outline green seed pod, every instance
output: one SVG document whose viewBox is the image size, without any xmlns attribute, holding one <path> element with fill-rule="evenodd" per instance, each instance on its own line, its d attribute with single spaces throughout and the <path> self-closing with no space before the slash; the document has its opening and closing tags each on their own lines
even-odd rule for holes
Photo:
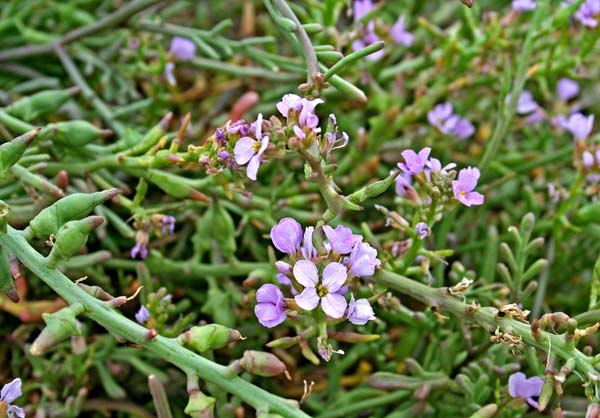
<svg viewBox="0 0 600 418">
<path fill-rule="evenodd" d="M 0 145 L 0 172 L 3 176 L 7 170 L 19 161 L 28 146 L 38 135 L 40 131 L 40 128 L 36 128 L 10 141 Z"/>
<path fill-rule="evenodd" d="M 189 396 L 189 400 L 184 411 L 187 414 L 195 418 L 214 418 L 214 408 L 216 401 L 216 399 L 205 395 L 205 394 L 200 391 L 193 391 Z"/>
<path fill-rule="evenodd" d="M 99 129 L 89 122 L 81 120 L 76 120 L 72 121 L 67 121 L 50 124 L 42 131 L 41 137 L 51 139 L 56 143 L 68 146 L 81 146 L 86 145 L 101 138 L 112 135 L 112 131 Z"/>
<path fill-rule="evenodd" d="M 277 357 L 270 353 L 251 350 L 246 350 L 243 355 L 242 359 L 239 362 L 240 366 L 247 371 L 254 374 L 265 377 L 269 377 L 276 376 L 284 372 L 286 368 L 285 364 Z"/>
<path fill-rule="evenodd" d="M 231 329 L 219 324 L 209 324 L 202 326 L 197 326 L 193 327 L 179 337 L 181 343 L 192 347 L 199 352 L 204 352 L 208 350 L 218 349 L 224 347 L 230 343 L 241 339 L 241 334 L 236 330 Z"/>
<path fill-rule="evenodd" d="M 600 202 L 596 202 L 584 206 L 576 212 L 573 218 L 573 222 L 577 225 L 584 225 L 590 223 L 600 223 Z"/>
<path fill-rule="evenodd" d="M 538 401 L 538 409 L 540 412 L 544 411 L 547 407 L 551 399 L 554 392 L 554 376 L 551 374 L 547 374 L 539 396 Z"/>
<path fill-rule="evenodd" d="M 77 254 L 86 243 L 90 232 L 104 221 L 104 218 L 97 216 L 91 216 L 81 220 L 70 221 L 63 225 L 56 234 L 54 244 L 48 258 L 49 265 L 53 267 L 58 259 L 66 260 Z"/>
<path fill-rule="evenodd" d="M 10 263 L 8 255 L 4 247 L 0 247 L 0 291 L 6 295 L 12 302 L 17 303 L 19 300 L 19 296 L 14 286 L 13 278 L 10 267 Z"/>
<path fill-rule="evenodd" d="M 119 193 L 119 189 L 111 189 L 103 191 L 88 194 L 84 193 L 77 193 L 66 196 L 43 210 L 32 220 L 27 228 L 24 232 L 26 238 L 30 239 L 31 237 L 44 238 L 57 232 L 62 225 L 69 221 L 81 218 L 88 215 L 95 207 L 114 197 Z"/>
<path fill-rule="evenodd" d="M 209 202 L 209 198 L 204 194 L 192 188 L 188 183 L 188 179 L 180 176 L 157 170 L 152 169 L 144 173 L 144 177 L 166 193 L 176 198 L 180 199 L 187 198 L 200 201 Z"/>
<path fill-rule="evenodd" d="M 498 409 L 497 405 L 495 404 L 490 404 L 481 408 L 472 415 L 471 414 L 470 418 L 489 418 L 493 417 L 496 413 Z"/>
<path fill-rule="evenodd" d="M 82 304 L 76 304 L 62 309 L 54 313 L 43 313 L 42 317 L 46 324 L 46 326 L 35 340 L 29 350 L 31 354 L 36 356 L 44 354 L 54 347 L 58 343 L 72 336 L 81 335 L 81 331 L 76 321 L 76 317 L 84 311 Z"/>
<path fill-rule="evenodd" d="M 56 111 L 61 106 L 71 97 L 75 94 L 79 92 L 79 88 L 74 88 L 65 90 L 48 90 L 37 93 L 30 96 L 24 97 L 18 100 L 5 109 L 8 113 L 18 118 L 28 122 L 46 114 Z"/>
</svg>

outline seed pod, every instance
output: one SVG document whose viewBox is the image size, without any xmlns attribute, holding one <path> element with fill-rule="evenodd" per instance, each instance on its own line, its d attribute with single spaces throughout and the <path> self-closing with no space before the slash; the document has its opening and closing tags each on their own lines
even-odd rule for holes
<svg viewBox="0 0 600 418">
<path fill-rule="evenodd" d="M 189 396 L 189 400 L 184 412 L 194 418 L 214 418 L 214 406 L 216 402 L 216 399 L 205 395 L 205 394 L 198 390 L 193 392 Z"/>
<path fill-rule="evenodd" d="M 19 161 L 27 147 L 38 135 L 40 131 L 40 128 L 36 128 L 10 141 L 0 145 L 0 173 L 4 174 L 8 169 Z"/>
<path fill-rule="evenodd" d="M 35 340 L 29 350 L 31 355 L 41 355 L 47 352 L 51 349 L 58 343 L 69 337 L 82 334 L 76 321 L 76 317 L 84 311 L 82 304 L 75 304 L 62 309 L 54 313 L 43 313 L 42 316 L 46 326 Z"/>
<path fill-rule="evenodd" d="M 284 372 L 286 368 L 285 364 L 276 356 L 270 353 L 251 350 L 246 350 L 241 360 L 239 360 L 239 365 L 248 372 L 265 377 L 269 377 L 276 376 Z"/>
<path fill-rule="evenodd" d="M 30 223 L 24 232 L 26 238 L 30 239 L 31 237 L 44 238 L 57 232 L 62 225 L 69 221 L 81 218 L 88 215 L 95 207 L 112 198 L 119 193 L 119 189 L 110 189 L 104 191 L 87 194 L 85 193 L 77 193 L 66 196 L 40 212 Z"/>
<path fill-rule="evenodd" d="M 193 327 L 179 337 L 180 342 L 185 345 L 189 345 L 199 352 L 204 352 L 208 350 L 217 349 L 224 347 L 230 343 L 241 339 L 241 334 L 236 330 L 231 329 L 219 324 L 210 324 L 202 326 L 197 326 Z"/>
<path fill-rule="evenodd" d="M 19 296 L 14 286 L 13 278 L 10 267 L 10 262 L 8 256 L 4 247 L 0 247 L 0 291 L 6 295 L 12 302 L 17 303 L 19 300 Z"/>
<path fill-rule="evenodd" d="M 158 170 L 153 169 L 147 171 L 145 174 L 145 178 L 154 184 L 166 193 L 176 198 L 180 199 L 187 198 L 200 201 L 209 202 L 208 196 L 196 190 L 188 184 L 188 180 L 186 178 Z"/>
<path fill-rule="evenodd" d="M 67 222 L 59 230 L 56 235 L 54 244 L 48 258 L 49 265 L 53 267 L 58 259 L 66 260 L 79 252 L 86 243 L 90 232 L 104 221 L 104 218 L 97 216 L 91 216 L 84 219 Z"/>
<path fill-rule="evenodd" d="M 69 146 L 82 146 L 99 139 L 105 137 L 112 135 L 112 131 L 99 129 L 89 122 L 81 120 L 74 120 L 72 121 L 64 121 L 51 124 L 44 128 L 41 135 L 45 139 L 51 139 L 56 143 Z"/>
<path fill-rule="evenodd" d="M 554 378 L 553 374 L 547 374 L 540 393 L 538 400 L 538 411 L 542 412 L 546 409 L 551 398 L 554 392 L 554 386 L 553 384 Z"/>
<path fill-rule="evenodd" d="M 498 409 L 497 405 L 495 404 L 490 404 L 481 408 L 472 415 L 471 414 L 470 418 L 489 418 L 493 417 L 496 413 Z"/>
<path fill-rule="evenodd" d="M 18 118 L 28 122 L 40 116 L 53 112 L 62 106 L 70 97 L 79 92 L 79 87 L 65 90 L 48 90 L 34 94 L 30 96 L 24 97 L 18 100 L 5 109 L 8 113 Z"/>
</svg>

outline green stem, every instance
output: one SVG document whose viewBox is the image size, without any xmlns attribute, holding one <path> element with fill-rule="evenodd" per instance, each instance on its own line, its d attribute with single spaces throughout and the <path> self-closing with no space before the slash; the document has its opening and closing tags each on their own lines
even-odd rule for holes
<svg viewBox="0 0 600 418">
<path fill-rule="evenodd" d="M 298 40 L 302 47 L 307 66 L 307 83 L 312 83 L 314 75 L 319 72 L 319 63 L 311 41 L 303 26 L 293 11 L 288 5 L 285 0 L 273 0 L 274 4 L 285 17 L 291 20 L 295 23 L 295 31 L 298 37 Z"/>
<path fill-rule="evenodd" d="M 377 407 L 393 403 L 397 403 L 402 399 L 410 397 L 411 393 L 410 391 L 397 391 L 392 393 L 353 403 L 351 403 L 343 407 L 336 408 L 319 415 L 318 418 L 335 418 L 340 417 L 353 416 L 353 413 L 371 410 Z"/>
<path fill-rule="evenodd" d="M 19 231 L 9 227 L 7 233 L 0 235 L 0 244 L 11 252 L 28 268 L 70 304 L 79 303 L 84 306 L 86 315 L 109 331 L 113 335 L 123 338 L 146 349 L 168 361 L 183 370 L 193 370 L 201 379 L 214 384 L 234 395 L 256 408 L 267 404 L 270 411 L 292 418 L 309 418 L 307 414 L 292 405 L 290 401 L 272 394 L 238 377 L 229 378 L 225 376 L 227 368 L 211 361 L 181 346 L 176 339 L 159 336 L 148 340 L 148 329 L 128 319 L 106 304 L 86 293 L 67 277 L 59 271 L 48 268 L 44 258 L 31 247 Z"/>
</svg>

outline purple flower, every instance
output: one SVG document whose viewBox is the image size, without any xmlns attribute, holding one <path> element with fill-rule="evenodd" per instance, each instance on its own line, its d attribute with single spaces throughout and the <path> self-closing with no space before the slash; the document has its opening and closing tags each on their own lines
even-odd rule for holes
<svg viewBox="0 0 600 418">
<path fill-rule="evenodd" d="M 561 117 L 557 118 L 559 125 L 563 128 L 571 132 L 575 140 L 585 140 L 590 134 L 593 128 L 594 119 L 594 115 L 585 116 L 581 113 L 574 113 L 567 118 Z"/>
<path fill-rule="evenodd" d="M 279 288 L 272 284 L 265 284 L 256 291 L 256 299 L 258 303 L 255 307 L 255 314 L 261 324 L 268 328 L 272 328 L 282 323 L 286 319 L 285 304 L 283 294 Z"/>
<path fill-rule="evenodd" d="M 21 387 L 22 383 L 20 378 L 15 378 L 10 382 L 4 385 L 0 392 L 0 402 L 3 402 L 7 404 L 6 412 L 8 417 L 11 418 L 17 417 L 20 418 L 25 418 L 25 414 L 23 409 L 14 405 L 10 405 L 13 401 L 22 395 Z"/>
<path fill-rule="evenodd" d="M 353 4 L 354 18 L 354 22 L 357 22 L 361 20 L 361 18 L 375 8 L 374 4 L 373 4 L 372 0 L 355 0 Z"/>
<path fill-rule="evenodd" d="M 288 118 L 290 110 L 294 112 L 298 112 L 302 109 L 301 97 L 295 94 L 286 94 L 282 97 L 281 101 L 276 104 L 276 106 L 279 111 L 284 117 Z"/>
<path fill-rule="evenodd" d="M 234 122 L 232 122 L 228 120 L 225 126 L 226 132 L 231 135 L 237 134 L 241 130 L 244 125 L 244 123 L 242 120 L 238 120 Z M 243 135 L 246 135 L 250 132 L 247 133 Z"/>
<path fill-rule="evenodd" d="M 151 317 L 150 313 L 146 307 L 145 306 L 141 306 L 137 313 L 135 314 L 135 318 L 137 322 L 141 324 L 145 324 L 150 318 Z"/>
<path fill-rule="evenodd" d="M 281 219 L 278 224 L 272 227 L 270 234 L 271 239 L 275 247 L 280 251 L 287 254 L 295 254 L 299 251 L 302 240 L 302 227 L 295 219 L 288 217 Z"/>
<path fill-rule="evenodd" d="M 411 150 L 404 150 L 401 154 L 406 162 L 402 163 L 398 163 L 398 166 L 403 172 L 411 174 L 417 174 L 423 171 L 429 157 L 431 151 L 431 147 L 425 147 L 418 152 L 418 154 Z"/>
<path fill-rule="evenodd" d="M 343 264 L 336 262 L 329 263 L 323 270 L 321 283 L 319 283 L 318 270 L 316 266 L 313 262 L 306 260 L 300 260 L 293 266 L 293 272 L 294 276 L 298 282 L 305 287 L 300 295 L 295 296 L 296 303 L 303 309 L 309 311 L 315 309 L 320 304 L 322 309 L 326 315 L 336 319 L 343 317 L 347 307 L 347 303 L 343 295 L 339 291 L 346 281 L 347 275 L 347 271 Z"/>
<path fill-rule="evenodd" d="M 354 52 L 365 48 L 381 40 L 375 32 L 375 26 L 373 21 L 368 23 L 368 24 L 366 29 L 362 30 L 362 37 L 354 41 L 351 46 Z M 377 51 L 373 52 L 366 56 L 366 59 L 370 61 L 377 61 L 384 57 L 384 50 L 382 49 Z"/>
<path fill-rule="evenodd" d="M 240 138 L 236 143 L 234 149 L 234 155 L 237 163 L 240 165 L 248 164 L 246 171 L 248 177 L 252 180 L 256 180 L 256 176 L 262 160 L 262 156 L 269 143 L 269 136 L 262 136 L 262 114 L 259 114 L 257 119 L 255 132 L 256 140 L 247 136 Z"/>
<path fill-rule="evenodd" d="M 451 103 L 446 102 L 441 104 L 436 105 L 432 110 L 428 112 L 427 116 L 428 120 L 431 125 L 437 127 L 441 132 L 443 128 L 443 123 L 451 116 L 453 112 L 453 108 Z"/>
<path fill-rule="evenodd" d="M 353 294 L 351 294 L 351 298 L 348 306 L 347 315 L 348 320 L 352 323 L 356 325 L 364 325 L 370 320 L 374 320 L 375 318 L 374 312 L 368 300 L 364 298 L 359 299 L 355 301 Z"/>
<path fill-rule="evenodd" d="M 137 242 L 132 248 L 130 252 L 130 257 L 133 259 L 137 258 L 138 254 L 139 255 L 141 260 L 146 258 L 148 254 L 148 250 L 147 249 L 146 244 L 145 244 L 141 242 Z"/>
<path fill-rule="evenodd" d="M 594 164 L 594 157 L 592 153 L 588 151 L 584 151 L 582 155 L 582 160 L 584 168 L 588 169 L 591 168 Z"/>
<path fill-rule="evenodd" d="M 175 64 L 171 62 L 167 62 L 165 65 L 164 76 L 168 83 L 173 86 L 176 86 L 177 82 L 175 77 L 174 74 Z"/>
<path fill-rule="evenodd" d="M 512 3 L 512 9 L 515 11 L 520 12 L 524 12 L 533 10 L 537 7 L 536 6 L 535 0 L 513 0 Z"/>
<path fill-rule="evenodd" d="M 453 128 L 452 133 L 460 140 L 468 138 L 475 133 L 475 128 L 469 120 L 461 118 L 458 118 L 458 120 Z"/>
<path fill-rule="evenodd" d="M 299 123 L 300 127 L 304 128 L 308 128 L 309 130 L 313 130 L 318 126 L 319 120 L 317 116 L 314 112 L 316 106 L 325 102 L 319 98 L 312 100 L 310 100 L 302 97 L 301 102 L 302 107 L 299 116 Z"/>
<path fill-rule="evenodd" d="M 534 111 L 538 108 L 538 105 L 533 98 L 531 92 L 524 90 L 519 97 L 517 107 L 517 114 L 528 114 Z M 508 104 L 511 98 L 511 94 L 508 94 L 505 99 L 505 103 Z"/>
<path fill-rule="evenodd" d="M 183 61 L 189 61 L 195 57 L 196 50 L 196 46 L 193 41 L 189 39 L 180 37 L 175 37 L 171 39 L 170 52 L 176 59 Z"/>
<path fill-rule="evenodd" d="M 220 150 L 222 151 L 218 151 L 217 155 L 219 159 L 223 161 L 227 161 L 230 157 L 230 153 L 229 152 L 225 150 Z"/>
<path fill-rule="evenodd" d="M 218 142 L 222 143 L 225 139 L 225 132 L 224 128 L 220 127 L 215 130 L 215 138 L 217 141 Z"/>
<path fill-rule="evenodd" d="M 404 21 L 405 23 L 404 16 L 400 16 L 391 29 L 390 33 L 392 38 L 396 43 L 401 44 L 405 46 L 411 46 L 414 40 L 414 35 L 409 32 L 405 31 Z"/>
<path fill-rule="evenodd" d="M 416 225 L 415 230 L 421 240 L 428 236 L 429 234 L 429 228 L 426 222 L 420 222 Z"/>
<path fill-rule="evenodd" d="M 350 253 L 355 245 L 362 240 L 362 235 L 353 234 L 351 229 L 340 225 L 334 229 L 327 225 L 323 226 L 323 230 L 328 239 L 332 249 L 339 254 L 346 254 Z"/>
<path fill-rule="evenodd" d="M 564 101 L 570 100 L 578 95 L 580 90 L 579 85 L 576 81 L 567 78 L 563 78 L 558 81 L 557 88 L 557 93 L 560 99 Z"/>
<path fill-rule="evenodd" d="M 315 249 L 313 244 L 312 237 L 314 230 L 313 226 L 305 228 L 303 240 L 303 246 L 301 249 L 302 254 L 305 259 L 310 260 L 317 258 L 318 254 L 316 249 Z"/>
<path fill-rule="evenodd" d="M 539 403 L 532 398 L 535 397 L 539 397 L 544 381 L 540 377 L 536 376 L 527 379 L 525 374 L 519 372 L 511 375 L 508 382 L 508 390 L 511 397 L 516 398 L 520 398 L 526 400 L 532 407 L 537 408 Z"/>
<path fill-rule="evenodd" d="M 432 172 L 446 174 L 448 174 L 448 171 L 453 169 L 457 166 L 456 165 L 455 163 L 450 163 L 443 167 L 442 166 L 440 160 L 432 157 L 428 160 L 426 165 L 430 170 Z"/>
<path fill-rule="evenodd" d="M 173 234 L 174 232 L 175 224 L 176 220 L 173 216 L 167 215 L 162 218 L 161 225 L 162 223 L 161 231 L 164 235 L 168 233 Z"/>
<path fill-rule="evenodd" d="M 600 0 L 586 0 L 579 8 L 574 15 L 576 19 L 580 21 L 584 26 L 595 28 L 598 23 L 597 17 L 600 13 Z"/>
<path fill-rule="evenodd" d="M 375 271 L 375 267 L 379 266 L 382 263 L 377 258 L 377 250 L 365 242 L 363 242 L 356 245 L 353 249 L 347 261 L 349 268 L 349 272 L 356 277 L 364 277 L 373 275 Z"/>
<path fill-rule="evenodd" d="M 406 194 L 407 188 L 411 187 L 412 176 L 408 173 L 404 172 L 395 177 L 396 185 L 395 193 L 400 196 L 405 196 Z"/>
<path fill-rule="evenodd" d="M 458 180 L 452 181 L 452 184 L 454 195 L 458 201 L 467 206 L 480 205 L 484 203 L 484 197 L 482 194 L 473 191 L 477 184 L 480 174 L 479 169 L 470 167 L 465 169 L 461 169 L 458 175 Z"/>
</svg>

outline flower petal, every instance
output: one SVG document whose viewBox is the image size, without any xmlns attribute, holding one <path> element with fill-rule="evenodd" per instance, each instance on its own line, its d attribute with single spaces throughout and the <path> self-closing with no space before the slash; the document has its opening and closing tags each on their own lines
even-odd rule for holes
<svg viewBox="0 0 600 418">
<path fill-rule="evenodd" d="M 7 410 L 7 414 L 8 418 L 25 418 L 25 413 L 23 409 L 17 406 L 13 405 L 8 405 Z"/>
<path fill-rule="evenodd" d="M 254 312 L 257 318 L 260 323 L 264 326 L 268 328 L 272 328 L 282 323 L 286 318 L 286 314 L 284 310 L 276 306 L 269 303 L 260 303 L 255 306 Z"/>
<path fill-rule="evenodd" d="M 22 383 L 20 378 L 15 378 L 10 382 L 4 385 L 0 392 L 0 401 L 3 401 L 7 403 L 11 403 L 16 399 L 21 396 L 22 392 L 21 391 L 21 387 Z"/>
<path fill-rule="evenodd" d="M 255 140 L 249 137 L 243 137 L 238 140 L 235 145 L 234 150 L 234 154 L 236 161 L 239 165 L 243 165 L 247 163 L 255 154 L 254 148 Z"/>
<path fill-rule="evenodd" d="M 257 177 L 257 173 L 260 166 L 262 160 L 260 155 L 255 155 L 255 156 L 251 158 L 247 166 L 246 171 L 247 177 L 252 180 L 255 181 Z"/>
<path fill-rule="evenodd" d="M 256 299 L 258 303 L 270 303 L 276 306 L 283 298 L 283 294 L 279 288 L 276 285 L 268 283 L 263 285 L 257 290 L 256 295 Z"/>
<path fill-rule="evenodd" d="M 347 303 L 343 295 L 336 293 L 328 293 L 321 301 L 321 306 L 326 315 L 332 318 L 338 319 L 343 317 L 347 307 Z"/>
<path fill-rule="evenodd" d="M 317 268 L 314 263 L 308 260 L 300 260 L 295 263 L 293 270 L 293 274 L 296 279 L 299 283 L 305 287 L 315 287 L 318 282 L 318 272 Z"/>
<path fill-rule="evenodd" d="M 346 268 L 343 264 L 336 262 L 331 262 L 324 268 L 323 273 L 323 285 L 327 288 L 329 293 L 335 292 L 341 288 L 346 280 L 347 276 L 347 272 Z"/>
<path fill-rule="evenodd" d="M 305 310 L 309 311 L 315 309 L 319 303 L 320 298 L 319 298 L 314 287 L 306 287 L 301 294 L 295 296 L 295 300 L 299 307 Z"/>
</svg>

